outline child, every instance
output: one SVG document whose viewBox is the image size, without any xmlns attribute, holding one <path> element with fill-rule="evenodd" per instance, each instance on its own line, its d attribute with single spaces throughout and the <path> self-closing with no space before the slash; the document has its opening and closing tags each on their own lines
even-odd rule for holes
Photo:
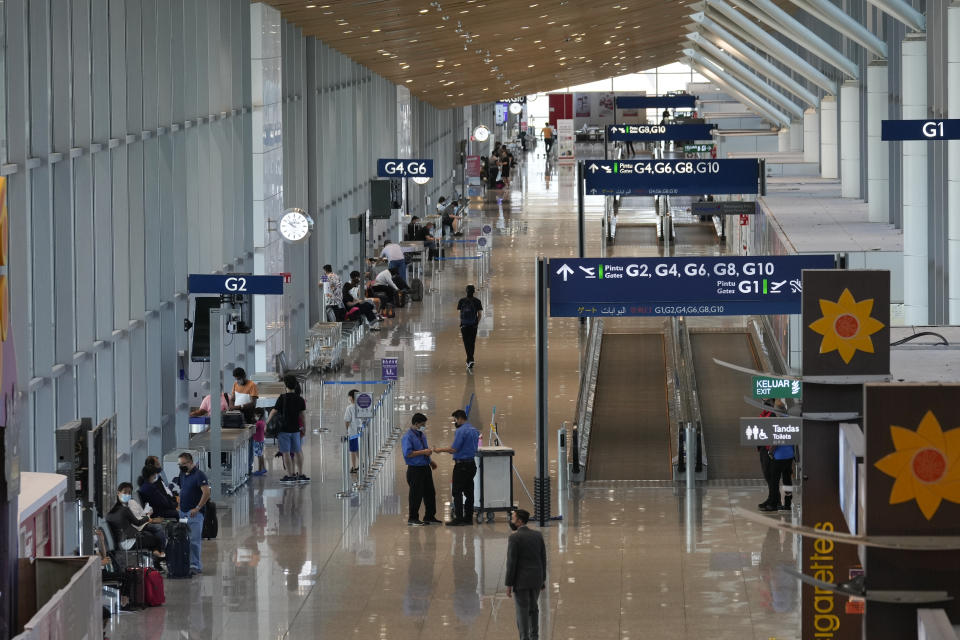
<svg viewBox="0 0 960 640">
<path fill-rule="evenodd" d="M 253 455 L 257 460 L 258 470 L 251 475 L 260 476 L 267 474 L 267 470 L 265 466 L 264 451 L 265 432 L 266 424 L 264 418 L 264 410 L 257 407 L 254 411 L 256 417 L 255 430 L 253 437 Z"/>
</svg>

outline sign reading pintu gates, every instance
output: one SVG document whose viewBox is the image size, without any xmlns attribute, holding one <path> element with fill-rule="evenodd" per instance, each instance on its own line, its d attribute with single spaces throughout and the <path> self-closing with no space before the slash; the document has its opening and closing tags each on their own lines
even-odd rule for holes
<svg viewBox="0 0 960 640">
<path fill-rule="evenodd" d="M 377 171 L 378 177 L 385 178 L 385 177 L 410 178 L 421 177 L 428 178 L 433 177 L 433 159 L 379 159 L 377 165 Z"/>
<path fill-rule="evenodd" d="M 692 109 L 696 107 L 697 96 L 686 94 L 677 94 L 675 95 L 651 96 L 620 96 L 615 98 L 616 107 L 620 109 L 638 109 L 661 108 L 685 108 Z"/>
<path fill-rule="evenodd" d="M 586 193 L 590 195 L 691 195 L 714 194 L 757 194 L 759 190 L 759 161 L 755 159 L 656 159 L 652 160 L 617 161 L 589 160 L 584 165 Z"/>
<path fill-rule="evenodd" d="M 188 279 L 188 291 L 192 294 L 210 294 L 233 295 L 251 294 L 258 295 L 283 295 L 284 275 L 253 275 L 231 274 L 189 274 Z"/>
<path fill-rule="evenodd" d="M 551 258 L 548 264 L 550 279 L 550 315 L 554 317 L 654 316 L 689 316 L 799 314 L 801 310 L 803 270 L 829 268 L 835 264 L 834 255 L 793 255 L 789 256 L 725 256 L 713 257 L 576 259 L 572 258 Z"/>
<path fill-rule="evenodd" d="M 662 125 L 640 124 L 613 124 L 607 126 L 607 136 L 610 141 L 650 141 L 673 140 L 708 140 L 712 138 L 713 130 L 717 125 L 697 124 L 678 124 Z"/>
<path fill-rule="evenodd" d="M 881 141 L 914 141 L 937 140 L 953 140 L 960 139 L 960 119 L 945 119 L 941 120 L 882 120 L 881 125 Z"/>
</svg>

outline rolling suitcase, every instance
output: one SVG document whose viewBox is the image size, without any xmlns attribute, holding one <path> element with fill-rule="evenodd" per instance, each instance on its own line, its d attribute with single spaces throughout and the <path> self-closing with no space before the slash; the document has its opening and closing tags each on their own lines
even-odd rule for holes
<svg viewBox="0 0 960 640">
<path fill-rule="evenodd" d="M 144 578 L 144 570 L 136 567 L 131 567 L 124 570 L 121 586 L 121 594 L 127 597 L 127 601 L 126 608 L 130 609 L 141 608 L 145 607 Z"/>
<path fill-rule="evenodd" d="M 159 571 L 151 568 L 141 569 L 143 573 L 144 595 L 144 604 L 148 607 L 162 606 L 165 602 L 163 578 Z"/>
<path fill-rule="evenodd" d="M 201 537 L 208 540 L 217 538 L 218 533 L 218 523 L 216 505 L 213 501 L 208 501 L 204 507 L 204 518 Z"/>
<path fill-rule="evenodd" d="M 422 301 L 423 297 L 423 285 L 422 281 L 418 278 L 413 278 L 410 282 L 410 289 L 409 296 L 411 301 Z"/>
<path fill-rule="evenodd" d="M 177 522 L 167 530 L 168 540 L 166 550 L 166 560 L 169 578 L 190 578 L 190 530 L 188 525 Z"/>
</svg>

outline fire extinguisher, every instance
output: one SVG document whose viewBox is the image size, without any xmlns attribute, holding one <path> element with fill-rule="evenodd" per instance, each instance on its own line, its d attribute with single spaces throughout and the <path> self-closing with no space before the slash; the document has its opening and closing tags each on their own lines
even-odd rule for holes
<svg viewBox="0 0 960 640">
<path fill-rule="evenodd" d="M 711 149 L 710 154 L 712 159 L 716 159 L 717 157 L 717 149 L 716 145 L 713 145 Z"/>
</svg>

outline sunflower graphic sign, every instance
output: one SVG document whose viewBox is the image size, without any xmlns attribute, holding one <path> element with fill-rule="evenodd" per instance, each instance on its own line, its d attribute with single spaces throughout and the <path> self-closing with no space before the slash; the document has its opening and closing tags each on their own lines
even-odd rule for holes
<svg viewBox="0 0 960 640">
<path fill-rule="evenodd" d="M 867 494 L 867 531 L 868 535 L 960 534 L 960 411 L 955 400 L 960 396 L 960 385 L 905 385 L 871 384 L 866 386 Z"/>
<path fill-rule="evenodd" d="M 885 375 L 889 373 L 889 303 L 890 277 L 887 271 L 806 270 L 803 276 L 803 372 L 805 376 L 842 375 Z"/>
</svg>

